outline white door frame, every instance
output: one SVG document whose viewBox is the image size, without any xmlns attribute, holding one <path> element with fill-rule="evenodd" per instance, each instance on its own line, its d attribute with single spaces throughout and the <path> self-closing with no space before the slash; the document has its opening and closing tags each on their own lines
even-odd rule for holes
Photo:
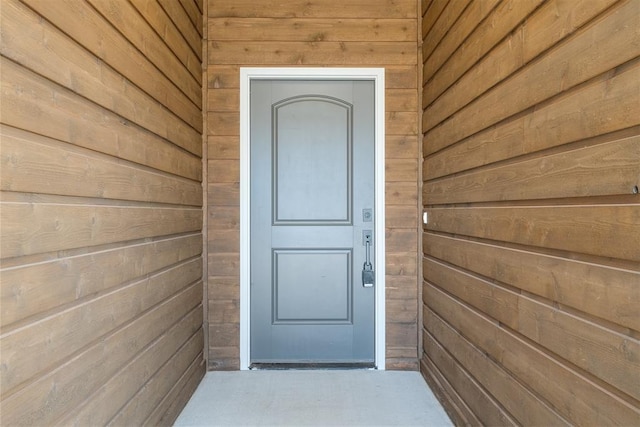
<svg viewBox="0 0 640 427">
<path fill-rule="evenodd" d="M 250 362 L 250 205 L 250 81 L 259 79 L 276 80 L 280 79 L 293 80 L 374 80 L 375 100 L 375 179 L 374 230 L 376 241 L 374 256 L 374 264 L 376 271 L 375 298 L 375 364 L 378 370 L 385 370 L 385 180 L 385 68 L 255 68 L 241 67 L 240 72 L 240 370 L 248 370 Z"/>
</svg>

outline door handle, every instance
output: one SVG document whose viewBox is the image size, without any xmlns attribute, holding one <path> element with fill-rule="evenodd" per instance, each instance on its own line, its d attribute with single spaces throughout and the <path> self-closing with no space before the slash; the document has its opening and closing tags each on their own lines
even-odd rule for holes
<svg viewBox="0 0 640 427">
<path fill-rule="evenodd" d="M 363 287 L 373 287 L 375 280 L 375 273 L 373 270 L 372 264 L 370 261 L 370 251 L 372 240 L 371 230 L 363 233 L 366 237 L 368 232 L 368 239 L 365 237 L 366 256 L 362 272 L 362 277 Z"/>
</svg>

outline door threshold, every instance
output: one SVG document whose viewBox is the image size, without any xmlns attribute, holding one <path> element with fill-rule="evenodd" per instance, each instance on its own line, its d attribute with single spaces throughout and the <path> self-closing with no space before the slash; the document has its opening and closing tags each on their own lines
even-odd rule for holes
<svg viewBox="0 0 640 427">
<path fill-rule="evenodd" d="M 374 362 L 357 362 L 353 363 L 349 362 L 298 362 L 292 363 L 288 362 L 286 363 L 252 363 L 248 368 L 252 370 L 343 370 L 376 369 Z"/>
</svg>

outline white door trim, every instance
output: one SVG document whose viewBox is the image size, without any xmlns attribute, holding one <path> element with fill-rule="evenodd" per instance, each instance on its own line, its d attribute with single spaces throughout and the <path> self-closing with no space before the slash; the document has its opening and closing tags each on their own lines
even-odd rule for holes
<svg viewBox="0 0 640 427">
<path fill-rule="evenodd" d="M 385 369 L 385 191 L 385 68 L 255 68 L 241 67 L 240 72 L 240 370 L 248 370 L 250 362 L 250 186 L 250 80 L 264 79 L 275 80 L 279 79 L 350 80 L 374 80 L 375 96 L 375 200 L 374 231 L 376 238 L 374 261 L 376 272 L 375 297 L 375 363 L 378 370 Z"/>
</svg>

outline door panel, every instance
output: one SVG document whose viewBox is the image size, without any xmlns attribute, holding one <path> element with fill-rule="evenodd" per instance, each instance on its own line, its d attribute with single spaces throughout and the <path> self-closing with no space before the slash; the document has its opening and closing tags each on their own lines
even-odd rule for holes
<svg viewBox="0 0 640 427">
<path fill-rule="evenodd" d="M 273 282 L 274 286 L 273 303 L 273 324 L 297 323 L 320 324 L 324 323 L 341 324 L 352 323 L 351 310 L 352 279 L 351 250 L 274 250 L 274 269 Z"/>
<path fill-rule="evenodd" d="M 274 154 L 273 172 L 274 188 L 273 203 L 275 223 L 279 225 L 289 222 L 298 222 L 318 225 L 338 222 L 351 223 L 351 159 L 352 147 L 351 128 L 352 106 L 329 97 L 315 97 L 301 96 L 274 105 L 273 112 L 274 142 L 273 146 Z M 328 122 L 332 127 L 325 127 Z"/>
<path fill-rule="evenodd" d="M 374 94 L 372 81 L 310 81 L 254 80 L 251 84 L 251 329 L 251 363 L 374 363 L 374 289 L 362 287 L 361 271 L 365 253 L 362 237 L 363 230 L 374 230 L 374 217 L 365 218 L 361 211 L 374 207 Z"/>
</svg>

